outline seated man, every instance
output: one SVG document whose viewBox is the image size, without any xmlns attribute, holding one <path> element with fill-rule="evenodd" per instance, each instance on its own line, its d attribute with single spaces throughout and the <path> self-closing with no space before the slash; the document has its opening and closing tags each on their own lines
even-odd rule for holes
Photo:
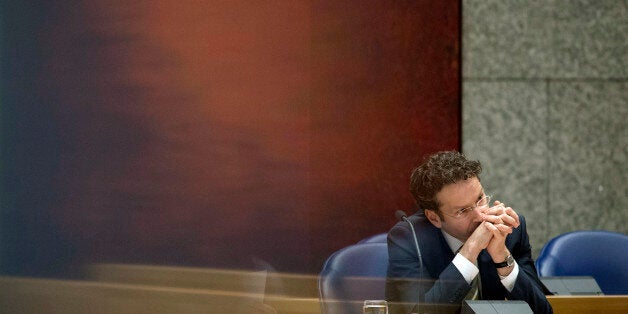
<svg viewBox="0 0 628 314">
<path fill-rule="evenodd" d="M 523 300 L 529 304 L 534 313 L 552 313 L 552 309 L 545 296 L 549 293 L 539 280 L 533 263 L 524 217 L 517 215 L 513 209 L 498 201 L 490 205 L 490 197 L 484 191 L 479 178 L 481 167 L 480 162 L 467 160 L 464 155 L 457 152 L 442 152 L 431 156 L 420 166 L 414 170 L 411 176 L 410 189 L 420 210 L 408 218 L 415 230 L 414 236 L 408 222 L 403 221 L 396 224 L 388 233 L 389 263 L 385 298 L 391 303 L 390 313 L 433 312 L 459 312 L 464 299 L 505 300 Z M 416 234 L 421 260 L 415 242 Z"/>
</svg>

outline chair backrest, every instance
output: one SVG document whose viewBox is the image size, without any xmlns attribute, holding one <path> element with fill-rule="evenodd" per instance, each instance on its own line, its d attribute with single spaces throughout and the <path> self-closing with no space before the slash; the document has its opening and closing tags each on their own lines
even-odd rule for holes
<svg viewBox="0 0 628 314">
<path fill-rule="evenodd" d="M 358 244 L 369 243 L 387 243 L 387 233 L 381 233 L 363 239 L 358 242 Z"/>
<path fill-rule="evenodd" d="M 537 271 L 540 276 L 593 276 L 604 294 L 628 294 L 628 236 L 620 233 L 605 231 L 576 231 L 557 236 L 544 245 L 536 262 Z"/>
<path fill-rule="evenodd" d="M 319 277 L 319 294 L 321 301 L 322 313 L 362 313 L 362 307 L 364 300 L 383 300 L 385 296 L 385 285 L 388 261 L 387 243 L 363 243 L 346 247 L 332 254 L 325 263 Z"/>
</svg>

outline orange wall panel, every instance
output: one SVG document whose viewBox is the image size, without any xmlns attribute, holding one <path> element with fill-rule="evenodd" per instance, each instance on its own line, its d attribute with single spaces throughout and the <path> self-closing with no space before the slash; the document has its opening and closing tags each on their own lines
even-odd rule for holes
<svg viewBox="0 0 628 314">
<path fill-rule="evenodd" d="M 4 191 L 28 216 L 47 215 L 41 232 L 58 234 L 57 240 L 35 235 L 32 240 L 71 251 L 65 260 L 74 263 L 106 261 L 241 268 L 254 267 L 258 258 L 283 271 L 318 272 L 325 258 L 334 251 L 369 235 L 390 229 L 395 209 L 413 210 L 413 203 L 408 192 L 408 174 L 427 153 L 460 147 L 460 5 L 458 1 L 186 1 L 163 0 L 127 2 L 102 0 L 98 1 L 54 1 L 39 10 L 40 22 L 29 25 L 38 38 L 22 49 L 41 52 L 36 54 L 14 54 L 24 64 L 35 58 L 41 66 L 15 82 L 23 88 L 6 95 L 8 108 L 29 108 L 34 114 L 2 117 L 27 135 L 49 144 L 35 149 L 39 156 L 48 156 L 40 167 L 14 161 L 10 175 L 41 183 L 35 188 L 31 184 L 15 185 Z M 6 221 L 22 223 L 4 234 L 17 237 L 35 225 L 9 214 Z M 39 256 L 35 249 L 20 246 L 18 241 L 4 255 Z M 19 146 L 9 154 L 17 160 L 32 158 L 32 150 Z M 25 103 L 20 95 L 29 93 L 28 86 L 35 86 L 36 103 Z M 24 195 L 43 198 L 39 207 L 30 207 Z M 17 143 L 26 137 L 19 132 L 7 136 L 8 141 Z M 47 168 L 45 184 L 37 173 L 37 167 Z M 55 260 L 55 253 L 46 253 L 41 260 Z M 32 127 L 45 120 L 50 129 Z M 18 15 L 32 11 L 15 9 Z"/>
</svg>

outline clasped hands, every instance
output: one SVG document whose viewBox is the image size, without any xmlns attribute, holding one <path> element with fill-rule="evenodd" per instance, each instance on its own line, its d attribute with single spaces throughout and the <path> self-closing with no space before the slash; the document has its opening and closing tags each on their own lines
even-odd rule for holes
<svg viewBox="0 0 628 314">
<path fill-rule="evenodd" d="M 486 249 L 493 261 L 497 263 L 503 262 L 510 253 L 505 245 L 505 239 L 508 234 L 512 233 L 513 228 L 517 228 L 520 224 L 519 218 L 517 214 L 512 208 L 507 206 L 499 201 L 495 201 L 494 206 L 486 209 L 479 209 L 482 221 L 470 236 L 461 250 L 461 254 L 471 261 L 475 261 L 482 249 Z"/>
</svg>

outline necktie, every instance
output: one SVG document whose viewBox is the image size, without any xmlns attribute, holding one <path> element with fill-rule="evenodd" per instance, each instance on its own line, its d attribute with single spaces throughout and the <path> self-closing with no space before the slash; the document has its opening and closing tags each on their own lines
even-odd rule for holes
<svg viewBox="0 0 628 314">
<path fill-rule="evenodd" d="M 477 300 L 481 299 L 481 285 L 480 274 L 478 273 L 476 277 L 472 280 L 471 284 L 471 288 L 467 294 L 464 298 L 466 300 Z M 454 253 L 456 254 L 459 252 L 462 246 Z M 478 266 L 476 261 L 476 266 Z"/>
<path fill-rule="evenodd" d="M 471 284 L 471 288 L 467 294 L 464 298 L 466 300 L 479 300 L 481 297 L 481 287 L 480 276 L 479 274 L 472 280 Z"/>
</svg>

